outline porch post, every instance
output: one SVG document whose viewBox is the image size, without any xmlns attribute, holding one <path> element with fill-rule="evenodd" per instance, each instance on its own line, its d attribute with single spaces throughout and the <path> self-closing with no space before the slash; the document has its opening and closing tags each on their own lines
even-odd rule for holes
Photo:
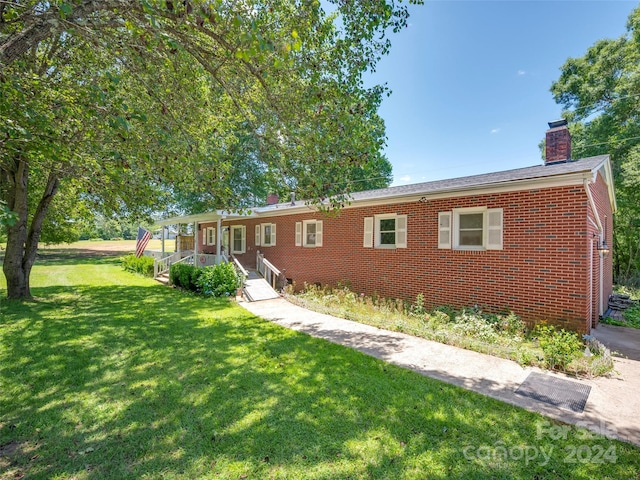
<svg viewBox="0 0 640 480">
<path fill-rule="evenodd" d="M 195 221 L 194 224 L 194 259 L 196 255 L 197 257 L 198 252 L 198 248 L 199 238 L 200 234 L 198 229 L 199 225 L 199 222 Z"/>
<path fill-rule="evenodd" d="M 181 252 L 181 248 L 182 246 L 180 241 L 181 231 L 181 225 L 179 222 L 177 225 L 177 233 L 175 241 L 176 243 L 176 252 L 179 253 Z"/>
<path fill-rule="evenodd" d="M 222 241 L 221 228 L 221 218 L 220 216 L 217 220 L 216 245 L 216 263 L 220 263 L 221 259 L 220 257 L 221 253 L 221 245 Z"/>
<path fill-rule="evenodd" d="M 161 257 L 164 258 L 165 250 L 165 228 L 167 228 L 163 225 L 161 229 L 161 253 L 162 251 Z"/>
</svg>

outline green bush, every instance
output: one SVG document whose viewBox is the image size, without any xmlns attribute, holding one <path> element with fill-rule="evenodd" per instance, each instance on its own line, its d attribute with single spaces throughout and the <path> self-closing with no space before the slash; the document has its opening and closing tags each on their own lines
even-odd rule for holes
<svg viewBox="0 0 640 480">
<path fill-rule="evenodd" d="M 553 326 L 542 323 L 536 326 L 535 331 L 535 335 L 544 354 L 546 365 L 550 368 L 560 367 L 564 370 L 569 364 L 582 353 L 583 345 L 577 333 L 568 331 L 562 329 L 558 330 Z"/>
<path fill-rule="evenodd" d="M 488 343 L 497 343 L 498 337 L 492 323 L 485 318 L 480 314 L 476 312 L 463 310 L 455 318 L 455 322 L 451 324 L 451 328 L 456 334 L 477 338 Z"/>
<path fill-rule="evenodd" d="M 197 267 L 184 263 L 172 264 L 170 268 L 169 277 L 171 284 L 184 289 L 192 291 L 198 291 L 198 278 L 202 272 Z"/>
<path fill-rule="evenodd" d="M 236 291 L 242 284 L 242 278 L 236 270 L 233 264 L 229 263 L 222 263 L 214 266 L 203 268 L 197 280 L 197 285 L 200 291 L 207 295 L 212 295 L 217 297 L 224 296 L 230 296 L 235 295 Z"/>
<path fill-rule="evenodd" d="M 154 260 L 152 257 L 142 256 L 138 258 L 132 254 L 126 256 L 121 259 L 122 265 L 124 270 L 130 272 L 139 274 L 144 276 L 153 277 L 154 271 Z"/>
</svg>

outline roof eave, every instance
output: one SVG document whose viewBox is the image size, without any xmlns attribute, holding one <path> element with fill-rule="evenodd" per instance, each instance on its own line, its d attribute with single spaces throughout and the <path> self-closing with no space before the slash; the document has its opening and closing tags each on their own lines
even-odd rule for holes
<svg viewBox="0 0 640 480">
<path fill-rule="evenodd" d="M 583 171 L 531 179 L 500 181 L 487 184 L 461 187 L 452 187 L 429 192 L 417 192 L 410 194 L 385 196 L 372 199 L 355 200 L 345 208 L 352 208 L 364 206 L 384 204 L 393 204 L 409 202 L 425 199 L 435 199 L 453 197 L 462 197 L 480 194 L 499 193 L 513 191 L 519 191 L 529 188 L 545 188 L 561 186 L 581 185 L 584 179 L 589 179 L 593 176 L 591 170 Z"/>
</svg>

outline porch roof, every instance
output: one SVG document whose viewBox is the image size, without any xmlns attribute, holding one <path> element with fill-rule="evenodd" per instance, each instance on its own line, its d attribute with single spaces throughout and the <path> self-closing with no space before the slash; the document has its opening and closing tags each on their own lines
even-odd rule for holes
<svg viewBox="0 0 640 480">
<path fill-rule="evenodd" d="M 180 224 L 187 224 L 197 222 L 212 222 L 225 217 L 226 216 L 220 213 L 222 212 L 215 211 L 211 212 L 207 212 L 199 214 L 195 214 L 183 216 L 173 217 L 156 221 L 153 228 L 159 228 L 164 226 Z"/>
</svg>

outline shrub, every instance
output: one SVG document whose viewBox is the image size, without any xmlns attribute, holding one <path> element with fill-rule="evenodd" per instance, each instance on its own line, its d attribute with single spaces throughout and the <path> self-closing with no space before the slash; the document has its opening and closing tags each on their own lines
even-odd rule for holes
<svg viewBox="0 0 640 480">
<path fill-rule="evenodd" d="M 233 264 L 229 263 L 222 263 L 211 267 L 206 267 L 202 269 L 196 283 L 200 291 L 207 295 L 220 296 L 228 296 L 235 295 L 236 290 L 242 285 L 242 278 L 238 273 Z"/>
<path fill-rule="evenodd" d="M 527 330 L 526 324 L 514 313 L 510 312 L 507 316 L 499 317 L 499 320 L 497 324 L 499 330 L 513 336 L 519 337 L 523 337 Z"/>
<path fill-rule="evenodd" d="M 494 343 L 498 340 L 498 336 L 495 331 L 492 323 L 483 317 L 478 313 L 474 312 L 462 311 L 455 319 L 455 323 L 451 325 L 451 329 L 456 333 L 462 335 L 478 338 L 483 341 L 490 343 Z"/>
<path fill-rule="evenodd" d="M 424 324 L 430 328 L 436 329 L 438 326 L 448 324 L 451 320 L 449 315 L 443 311 L 439 310 L 435 310 L 430 313 L 425 314 L 424 319 Z"/>
<path fill-rule="evenodd" d="M 171 265 L 169 274 L 170 282 L 174 285 L 181 288 L 192 291 L 197 291 L 197 281 L 200 274 L 199 269 L 192 265 L 184 263 L 179 263 Z"/>
<path fill-rule="evenodd" d="M 154 259 L 150 257 L 144 256 L 138 258 L 132 254 L 126 256 L 121 259 L 122 265 L 124 270 L 130 272 L 139 274 L 144 276 L 153 277 L 154 269 Z"/>
<path fill-rule="evenodd" d="M 582 351 L 583 345 L 577 334 L 563 329 L 558 330 L 554 327 L 541 323 L 536 326 L 535 335 L 544 354 L 546 364 L 550 368 L 560 367 L 564 370 Z"/>
<path fill-rule="evenodd" d="M 425 315 L 427 311 L 424 305 L 424 295 L 420 292 L 416 297 L 415 303 L 410 306 L 410 312 L 411 314 L 419 317 Z"/>
</svg>

